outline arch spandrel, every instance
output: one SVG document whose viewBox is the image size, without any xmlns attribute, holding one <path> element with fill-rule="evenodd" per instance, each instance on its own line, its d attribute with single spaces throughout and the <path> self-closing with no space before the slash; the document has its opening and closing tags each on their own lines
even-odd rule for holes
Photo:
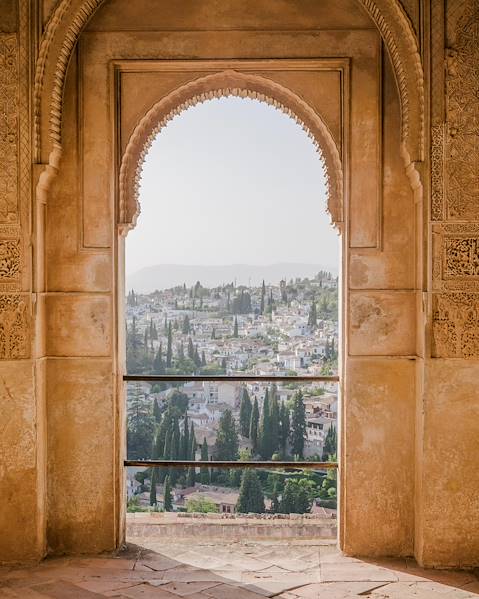
<svg viewBox="0 0 479 599">
<path fill-rule="evenodd" d="M 328 190 L 328 200 L 327 207 L 334 225 L 339 228 L 343 221 L 343 172 L 340 155 L 331 133 L 319 115 L 305 102 L 290 90 L 269 79 L 260 76 L 227 70 L 196 79 L 178 88 L 157 102 L 139 121 L 129 139 L 121 160 L 119 179 L 118 203 L 119 224 L 124 232 L 135 226 L 140 210 L 138 199 L 142 167 L 146 155 L 154 139 L 173 117 L 192 106 L 216 98 L 233 96 L 240 97 L 247 97 L 264 102 L 283 112 L 295 121 L 304 129 L 313 142 L 319 154 L 325 173 Z"/>
<path fill-rule="evenodd" d="M 50 155 L 50 163 L 58 161 L 58 156 L 61 152 L 62 136 L 62 110 L 63 92 L 69 61 L 76 43 L 83 29 L 96 11 L 107 0 L 59 0 L 48 22 L 41 40 L 35 75 L 34 102 L 34 135 L 37 161 L 41 161 L 41 156 Z M 379 30 L 392 62 L 399 93 L 401 108 L 401 130 L 402 152 L 406 165 L 423 160 L 424 148 L 424 77 L 417 39 L 410 21 L 399 0 L 358 0 Z"/>
</svg>

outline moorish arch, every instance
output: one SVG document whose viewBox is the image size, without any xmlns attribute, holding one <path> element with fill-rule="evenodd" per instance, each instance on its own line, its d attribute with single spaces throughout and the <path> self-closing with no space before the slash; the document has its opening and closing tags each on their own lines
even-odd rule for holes
<svg viewBox="0 0 479 599">
<path fill-rule="evenodd" d="M 40 43 L 35 76 L 34 101 L 34 137 L 36 162 L 49 165 L 40 182 L 40 189 L 48 187 L 48 181 L 57 171 L 62 145 L 62 131 L 63 93 L 68 66 L 74 48 L 82 31 L 90 19 L 106 0 L 59 0 L 50 16 Z M 424 148 L 424 76 L 416 37 L 410 21 L 399 0 L 358 0 L 378 28 L 391 59 L 399 93 L 401 110 L 401 148 L 406 167 L 410 170 L 413 163 L 423 160 Z M 418 184 L 411 176 L 413 187 Z"/>
<path fill-rule="evenodd" d="M 330 131 L 320 116 L 303 100 L 296 94 L 287 88 L 265 77 L 241 72 L 230 69 L 193 80 L 179 87 L 158 101 L 139 121 L 129 139 L 122 157 L 119 175 L 118 220 L 120 227 L 124 232 L 135 226 L 140 210 L 138 198 L 142 167 L 151 144 L 158 134 L 172 118 L 192 106 L 215 98 L 236 96 L 254 99 L 266 103 L 283 112 L 299 124 L 311 139 L 318 153 L 324 170 L 327 187 L 327 208 L 334 226 L 340 229 L 343 222 L 343 172 L 340 154 Z"/>
</svg>

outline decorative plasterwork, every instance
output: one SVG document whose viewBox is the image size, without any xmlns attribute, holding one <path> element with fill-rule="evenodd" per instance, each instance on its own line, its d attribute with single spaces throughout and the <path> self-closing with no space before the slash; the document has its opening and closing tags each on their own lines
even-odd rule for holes
<svg viewBox="0 0 479 599">
<path fill-rule="evenodd" d="M 137 125 L 130 138 L 121 161 L 119 192 L 119 224 L 127 229 L 135 225 L 139 212 L 138 193 L 144 159 L 154 139 L 164 126 L 175 116 L 193 105 L 216 98 L 232 96 L 247 97 L 265 102 L 282 111 L 298 123 L 312 139 L 320 155 L 325 172 L 328 189 L 328 209 L 334 224 L 339 225 L 343 220 L 343 174 L 339 153 L 331 134 L 319 115 L 298 96 L 286 88 L 267 78 L 232 70 L 228 70 L 198 78 L 178 88 L 163 98 L 150 109 Z"/>
<path fill-rule="evenodd" d="M 437 224 L 433 226 L 433 290 L 479 290 L 479 224 L 470 224 L 447 224 L 441 225 Z"/>
<path fill-rule="evenodd" d="M 479 220 L 479 187 L 477 183 L 479 168 L 479 2 L 475 0 L 468 0 L 458 3 L 451 3 L 447 15 L 449 29 L 453 31 L 451 38 L 451 44 L 446 53 L 446 125 L 438 124 L 432 128 L 431 164 L 432 174 L 432 204 L 431 211 L 433 220 Z"/>
<path fill-rule="evenodd" d="M 446 294 L 434 294 L 433 299 L 433 342 L 432 353 L 433 357 L 462 358 L 476 358 L 479 354 L 479 294 L 467 293 L 448 293 Z"/>
<path fill-rule="evenodd" d="M 4 225 L 0 225 L 0 291 L 18 291 L 20 288 L 20 278 L 22 263 L 21 245 L 20 236 L 20 230 L 19 226 Z"/>
<path fill-rule="evenodd" d="M 13 223 L 18 222 L 18 139 L 19 113 L 18 98 L 19 94 L 18 85 L 19 78 L 18 59 L 18 46 L 16 34 L 0 34 L 0 223 Z"/>
<path fill-rule="evenodd" d="M 37 159 L 40 153 L 40 144 L 44 142 L 40 138 L 41 122 L 47 115 L 41 113 L 46 107 L 49 112 L 49 134 L 52 147 L 53 162 L 57 163 L 61 145 L 62 99 L 68 63 L 75 44 L 83 28 L 104 0 L 60 0 L 50 18 L 41 41 L 35 79 L 34 102 L 34 118 Z M 403 154 L 406 165 L 423 159 L 424 119 L 424 80 L 417 40 L 408 17 L 398 0 L 358 0 L 368 13 L 380 32 L 392 61 L 400 95 L 402 122 L 402 138 Z M 53 65 L 50 70 L 49 63 Z"/>
<path fill-rule="evenodd" d="M 26 298 L 19 294 L 0 294 L 0 360 L 17 359 L 27 358 L 29 354 L 28 331 L 29 331 Z"/>
</svg>

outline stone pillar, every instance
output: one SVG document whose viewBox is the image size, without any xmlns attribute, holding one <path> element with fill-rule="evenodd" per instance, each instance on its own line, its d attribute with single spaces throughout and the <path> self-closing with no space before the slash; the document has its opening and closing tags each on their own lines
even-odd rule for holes
<svg viewBox="0 0 479 599">
<path fill-rule="evenodd" d="M 380 206 L 377 247 L 358 248 L 349 240 L 348 255 L 345 259 L 347 298 L 345 328 L 344 398 L 342 404 L 341 488 L 340 539 L 343 550 L 348 554 L 363 556 L 410 555 L 413 550 L 414 505 L 414 457 L 416 346 L 415 208 L 413 195 L 399 151 L 400 117 L 396 84 L 389 63 L 385 57 L 383 69 L 382 126 L 382 200 Z M 351 175 L 351 186 L 355 186 L 355 171 Z M 361 198 L 367 203 L 370 197 Z"/>
<path fill-rule="evenodd" d="M 479 165 L 479 82 L 477 70 L 479 47 L 477 35 L 479 18 L 479 2 L 475 0 L 458 1 L 453 0 L 446 3 L 432 1 L 430 19 L 431 108 L 430 166 L 431 197 L 428 228 L 430 271 L 428 286 L 428 335 L 426 349 L 424 388 L 421 398 L 418 434 L 418 505 L 416 531 L 416 556 L 424 566 L 477 566 L 479 562 L 479 310 L 479 197 L 478 189 Z"/>
<path fill-rule="evenodd" d="M 44 412 L 41 396 L 36 391 L 42 387 L 42 368 L 36 359 L 33 330 L 37 306 L 31 279 L 30 208 L 31 187 L 30 168 L 29 78 L 31 5 L 27 0 L 18 2 L 7 0 L 0 4 L 0 256 L 0 493 L 3 502 L 0 511 L 0 562 L 37 560 L 44 554 L 45 540 L 45 514 L 44 503 L 45 491 Z"/>
</svg>

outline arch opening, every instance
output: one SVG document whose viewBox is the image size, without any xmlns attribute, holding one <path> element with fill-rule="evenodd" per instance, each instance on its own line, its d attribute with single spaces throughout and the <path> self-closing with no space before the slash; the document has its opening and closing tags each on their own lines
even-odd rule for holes
<svg viewBox="0 0 479 599">
<path fill-rule="evenodd" d="M 270 462 L 270 471 L 207 468 L 158 468 L 149 480 L 146 472 L 138 475 L 151 489 L 147 499 L 134 492 L 136 473 L 128 472 L 129 509 L 203 512 L 222 512 L 248 530 L 241 513 L 260 512 L 272 516 L 268 534 L 274 535 L 274 513 L 307 512 L 312 535 L 321 536 L 320 529 L 334 539 L 336 532 L 337 482 L 334 470 L 311 469 L 293 476 L 275 468 L 275 460 L 305 460 L 336 463 L 338 391 L 335 381 L 305 381 L 300 377 L 337 375 L 341 341 L 339 311 L 339 243 L 326 215 L 332 180 L 319 143 L 299 118 L 287 119 L 291 111 L 261 95 L 233 88 L 226 93 L 206 92 L 173 109 L 151 129 L 140 152 L 134 180 L 136 199 L 145 209 L 132 220 L 136 227 L 125 240 L 128 271 L 137 270 L 146 254 L 149 267 L 127 277 L 126 316 L 127 373 L 168 375 L 172 379 L 141 387 L 138 382 L 130 383 L 128 394 L 128 459 L 255 460 Z M 151 402 L 152 439 L 137 434 L 136 414 Z M 258 505 L 246 505 L 243 490 L 247 480 L 261 495 Z M 137 533 L 134 521 L 127 519 L 127 533 L 132 540 Z M 282 124 L 285 130 L 269 140 L 262 139 Z M 291 518 L 288 534 L 293 538 L 300 533 Z M 280 164 L 297 165 L 283 178 Z M 219 381 L 204 381 L 203 376 L 227 377 Z M 225 153 L 232 153 L 232 161 L 220 164 Z M 196 377 L 196 381 L 174 380 L 184 375 Z M 225 130 L 234 117 L 237 131 Z M 298 263 L 298 256 L 312 260 L 314 264 Z M 221 132 L 212 120 L 216 110 L 217 121 L 222 123 Z M 149 252 L 144 237 L 156 246 Z M 255 408 L 258 412 L 255 433 L 253 427 Z M 284 376 L 295 377 L 299 382 L 282 380 Z M 209 133 L 208 144 L 197 143 Z M 283 201 L 289 192 L 292 207 Z M 276 256 L 279 264 L 265 264 Z M 285 263 L 294 254 L 296 264 Z M 265 372 L 276 380 L 263 380 Z M 254 379 L 238 380 L 243 374 Z M 155 236 L 156 225 L 163 233 Z M 176 256 L 181 264 L 171 265 Z M 213 243 L 204 241 L 214 234 Z M 332 231 L 328 240 L 325 227 Z"/>
</svg>

